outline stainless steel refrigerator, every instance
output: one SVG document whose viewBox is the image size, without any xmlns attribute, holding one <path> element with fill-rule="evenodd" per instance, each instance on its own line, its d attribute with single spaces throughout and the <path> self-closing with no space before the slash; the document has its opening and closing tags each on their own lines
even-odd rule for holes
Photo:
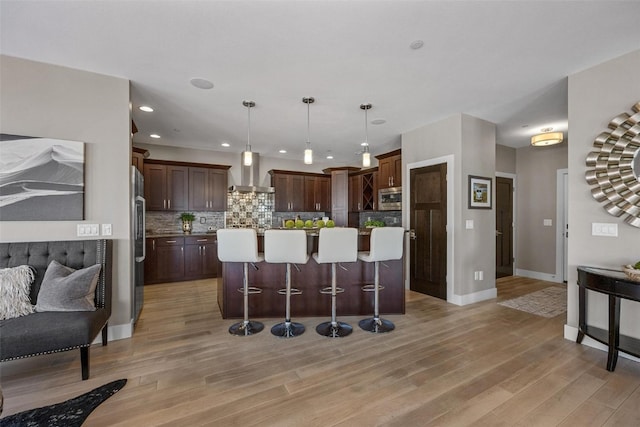
<svg viewBox="0 0 640 427">
<path fill-rule="evenodd" d="M 144 296 L 144 274 L 145 246 L 145 214 L 146 206 L 144 196 L 144 180 L 143 176 L 135 166 L 131 166 L 132 175 L 131 179 L 132 187 L 132 238 L 132 269 L 133 273 L 132 316 L 135 324 L 138 320 L 143 306 Z"/>
</svg>

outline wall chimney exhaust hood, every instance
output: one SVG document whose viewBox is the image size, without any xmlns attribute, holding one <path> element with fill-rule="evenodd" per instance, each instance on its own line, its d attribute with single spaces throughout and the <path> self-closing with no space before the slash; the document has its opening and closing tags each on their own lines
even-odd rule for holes
<svg viewBox="0 0 640 427">
<path fill-rule="evenodd" d="M 240 185 L 234 185 L 229 188 L 229 192 L 253 193 L 274 193 L 275 191 L 274 187 L 264 187 L 259 185 L 260 181 L 259 160 L 259 153 L 253 152 L 253 156 L 252 165 L 248 166 L 244 166 L 243 157 L 244 153 L 240 153 L 240 161 L 241 179 Z"/>
</svg>

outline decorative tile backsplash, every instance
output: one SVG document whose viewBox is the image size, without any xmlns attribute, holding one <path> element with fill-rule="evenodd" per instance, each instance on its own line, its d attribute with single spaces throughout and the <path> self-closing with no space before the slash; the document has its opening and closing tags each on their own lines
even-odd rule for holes
<svg viewBox="0 0 640 427">
<path fill-rule="evenodd" d="M 147 233 L 159 234 L 172 233 L 182 233 L 182 222 L 179 217 L 180 212 L 146 211 L 146 229 Z M 220 228 L 224 228 L 224 222 L 225 212 L 210 212 L 206 211 L 200 212 L 194 212 L 196 218 L 193 222 L 193 227 L 192 232 L 197 233 L 209 231 L 209 226 L 216 230 Z"/>
<path fill-rule="evenodd" d="M 274 208 L 274 193 L 246 193 L 234 192 L 228 194 L 227 204 L 226 223 L 227 228 L 235 227 L 264 229 L 272 227 L 272 212 Z"/>
</svg>

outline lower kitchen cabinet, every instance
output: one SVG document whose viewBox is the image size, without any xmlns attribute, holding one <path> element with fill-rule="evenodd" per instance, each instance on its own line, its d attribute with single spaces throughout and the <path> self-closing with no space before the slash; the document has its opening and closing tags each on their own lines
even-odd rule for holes
<svg viewBox="0 0 640 427">
<path fill-rule="evenodd" d="M 185 279 L 189 280 L 206 278 L 217 277 L 218 268 L 217 247 L 215 237 L 203 236 L 191 236 L 185 238 L 185 258 L 184 262 L 185 270 Z"/>
<path fill-rule="evenodd" d="M 173 282 L 217 277 L 219 271 L 215 235 L 209 236 L 190 236 L 184 237 L 180 236 L 157 238 L 147 238 L 146 245 L 146 257 L 144 262 L 145 284 Z"/>
</svg>

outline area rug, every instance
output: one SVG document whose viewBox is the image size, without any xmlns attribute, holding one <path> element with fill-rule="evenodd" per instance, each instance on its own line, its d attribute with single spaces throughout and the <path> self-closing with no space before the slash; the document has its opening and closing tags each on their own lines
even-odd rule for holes
<svg viewBox="0 0 640 427">
<path fill-rule="evenodd" d="M 79 427 L 84 422 L 91 412 L 103 402 L 125 386 L 127 379 L 120 379 L 104 385 L 70 400 L 52 405 L 22 412 L 0 419 L 0 427 Z"/>
<path fill-rule="evenodd" d="M 500 302 L 497 304 L 547 318 L 554 317 L 566 312 L 567 289 L 559 287 L 550 287 L 512 299 Z"/>
</svg>

